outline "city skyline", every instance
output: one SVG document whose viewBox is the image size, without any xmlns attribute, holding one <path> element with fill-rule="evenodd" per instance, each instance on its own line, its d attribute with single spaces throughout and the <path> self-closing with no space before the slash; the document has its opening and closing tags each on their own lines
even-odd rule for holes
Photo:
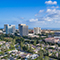
<svg viewBox="0 0 60 60">
<path fill-rule="evenodd" d="M 29 26 L 29 28 L 39 27 L 44 28 L 60 28 L 59 24 L 60 26 L 60 6 L 59 2 L 60 2 L 59 0 L 42 0 L 44 1 L 37 0 L 33 0 L 27 1 L 29 0 L 24 0 L 23 1 L 21 0 L 16 1 L 16 0 L 11 1 L 13 0 L 7 1 L 9 0 L 2 0 L 4 1 L 0 1 L 0 28 L 3 28 L 4 26 L 4 24 L 10 24 L 11 25 L 12 24 L 16 26 L 16 28 L 18 28 L 18 24 L 25 24 Z"/>
</svg>

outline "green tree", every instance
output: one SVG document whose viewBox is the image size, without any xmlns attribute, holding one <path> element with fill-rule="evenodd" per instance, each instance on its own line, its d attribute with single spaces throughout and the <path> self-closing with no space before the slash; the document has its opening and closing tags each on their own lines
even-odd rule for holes
<svg viewBox="0 0 60 60">
<path fill-rule="evenodd" d="M 49 57 L 47 56 L 45 56 L 44 60 L 49 60 Z"/>
<path fill-rule="evenodd" d="M 36 46 L 36 41 L 35 39 L 33 44 Z"/>
</svg>

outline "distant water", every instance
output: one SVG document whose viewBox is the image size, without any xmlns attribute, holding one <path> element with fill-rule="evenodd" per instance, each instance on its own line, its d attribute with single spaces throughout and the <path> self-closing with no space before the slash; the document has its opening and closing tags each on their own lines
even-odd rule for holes
<svg viewBox="0 0 60 60">
<path fill-rule="evenodd" d="M 60 30 L 60 28 L 40 28 L 44 30 L 44 29 L 49 30 Z"/>
<path fill-rule="evenodd" d="M 40 28 L 43 30 L 60 30 L 60 28 Z M 0 28 L 0 29 L 4 29 L 5 28 Z M 34 28 L 30 28 L 28 29 L 32 29 Z M 16 29 L 18 29 L 17 26 Z"/>
<path fill-rule="evenodd" d="M 60 28 L 40 28 L 43 30 L 60 30 Z M 32 29 L 34 28 L 30 28 L 28 29 Z"/>
</svg>

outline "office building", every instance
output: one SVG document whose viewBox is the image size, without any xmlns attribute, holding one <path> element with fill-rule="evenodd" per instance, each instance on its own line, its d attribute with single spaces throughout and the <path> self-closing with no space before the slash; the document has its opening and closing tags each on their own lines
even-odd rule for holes
<svg viewBox="0 0 60 60">
<path fill-rule="evenodd" d="M 18 25 L 19 27 L 20 36 L 27 36 L 28 34 L 28 26 L 25 25 L 27 24 L 20 24 Z"/>
<path fill-rule="evenodd" d="M 10 34 L 15 33 L 15 25 L 13 25 L 5 24 L 4 27 L 5 32 L 6 30 L 6 34 Z"/>
<path fill-rule="evenodd" d="M 34 27 L 34 34 L 41 34 L 41 28 L 40 27 L 36 27 L 35 29 Z"/>
</svg>

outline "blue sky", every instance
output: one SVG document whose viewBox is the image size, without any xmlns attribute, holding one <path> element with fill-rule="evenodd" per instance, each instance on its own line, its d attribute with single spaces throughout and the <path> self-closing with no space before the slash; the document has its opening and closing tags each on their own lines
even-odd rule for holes
<svg viewBox="0 0 60 60">
<path fill-rule="evenodd" d="M 20 25 L 21 23 L 25 24 L 29 26 L 29 28 L 39 27 L 44 28 L 60 28 L 60 0 L 1 0 L 0 3 L 0 28 L 3 28 L 4 26 L 4 24 L 11 24 L 16 25 L 17 28 L 19 23 Z"/>
</svg>

